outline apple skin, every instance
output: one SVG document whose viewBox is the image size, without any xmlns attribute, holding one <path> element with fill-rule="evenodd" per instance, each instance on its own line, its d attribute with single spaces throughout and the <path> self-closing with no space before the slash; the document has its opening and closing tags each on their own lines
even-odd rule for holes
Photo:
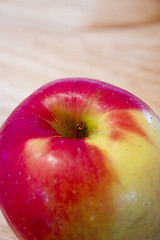
<svg viewBox="0 0 160 240">
<path fill-rule="evenodd" d="M 26 99 L 16 108 L 3 125 L 0 131 L 0 205 L 4 216 L 19 240 L 133 240 L 137 239 L 146 240 L 160 240 L 160 121 L 154 112 L 141 100 L 129 93 L 119 88 L 98 80 L 77 78 L 75 79 L 62 79 L 54 81 L 40 88 Z"/>
</svg>

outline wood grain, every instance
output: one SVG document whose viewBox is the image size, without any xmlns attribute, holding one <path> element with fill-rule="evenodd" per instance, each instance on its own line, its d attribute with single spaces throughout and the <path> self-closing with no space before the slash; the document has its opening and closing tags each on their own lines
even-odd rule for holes
<svg viewBox="0 0 160 240">
<path fill-rule="evenodd" d="M 75 1 L 71 0 L 67 2 L 63 0 L 59 1 L 26 0 L 22 1 L 1 0 L 0 3 L 0 77 L 0 125 L 4 122 L 7 117 L 16 106 L 26 97 L 43 84 L 55 79 L 65 77 L 89 77 L 99 79 L 116 85 L 130 91 L 148 103 L 157 113 L 160 117 L 160 103 L 159 99 L 160 87 L 160 0 L 125 0 L 121 1 L 121 6 L 118 0 L 108 1 L 106 6 L 106 1 L 101 0 L 97 6 L 97 1 Z M 16 238 L 8 226 L 1 214 L 0 216 L 0 240 L 16 240 Z"/>
</svg>

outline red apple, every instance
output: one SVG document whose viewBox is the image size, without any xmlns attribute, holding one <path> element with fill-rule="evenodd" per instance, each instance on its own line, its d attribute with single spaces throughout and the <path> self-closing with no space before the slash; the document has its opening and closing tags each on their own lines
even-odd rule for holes
<svg viewBox="0 0 160 240">
<path fill-rule="evenodd" d="M 146 104 L 131 94 L 119 88 L 100 81 L 89 79 L 61 79 L 47 84 L 35 92 L 20 104 L 5 122 L 0 131 L 0 204 L 3 214 L 16 235 L 21 240 L 146 240 L 160 240 L 160 120 Z"/>
</svg>

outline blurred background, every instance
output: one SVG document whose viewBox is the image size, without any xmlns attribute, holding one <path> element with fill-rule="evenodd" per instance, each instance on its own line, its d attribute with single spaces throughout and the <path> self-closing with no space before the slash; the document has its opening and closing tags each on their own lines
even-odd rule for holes
<svg viewBox="0 0 160 240">
<path fill-rule="evenodd" d="M 26 97 L 42 85 L 47 83 L 52 80 L 65 77 L 83 77 L 94 78 L 108 82 L 130 91 L 148 103 L 157 113 L 160 117 L 160 102 L 159 98 L 160 92 L 160 0 L 44 0 L 0 0 L 0 126 L 14 108 Z M 16 238 L 10 230 L 2 216 L 0 214 L 0 240 L 16 240 Z"/>
</svg>

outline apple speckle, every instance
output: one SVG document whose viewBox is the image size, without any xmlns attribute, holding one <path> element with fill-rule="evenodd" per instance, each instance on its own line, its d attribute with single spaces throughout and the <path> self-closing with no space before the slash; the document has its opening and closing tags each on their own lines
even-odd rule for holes
<svg viewBox="0 0 160 240">
<path fill-rule="evenodd" d="M 78 155 L 81 151 L 81 150 L 78 146 L 77 151 Z"/>
<path fill-rule="evenodd" d="M 102 202 L 100 202 L 99 205 L 100 207 L 104 207 L 104 203 Z"/>
<path fill-rule="evenodd" d="M 31 180 L 31 176 L 27 176 L 29 177 L 26 179 L 30 181 Z"/>
<path fill-rule="evenodd" d="M 95 219 L 95 216 L 91 216 L 89 220 L 92 221 L 96 220 Z"/>
<path fill-rule="evenodd" d="M 95 152 L 95 149 L 92 149 L 92 154 L 96 153 Z"/>
<path fill-rule="evenodd" d="M 71 192 L 75 195 L 76 194 L 76 190 L 74 190 Z"/>
<path fill-rule="evenodd" d="M 102 169 L 98 169 L 98 173 L 101 173 L 102 171 Z"/>
</svg>

